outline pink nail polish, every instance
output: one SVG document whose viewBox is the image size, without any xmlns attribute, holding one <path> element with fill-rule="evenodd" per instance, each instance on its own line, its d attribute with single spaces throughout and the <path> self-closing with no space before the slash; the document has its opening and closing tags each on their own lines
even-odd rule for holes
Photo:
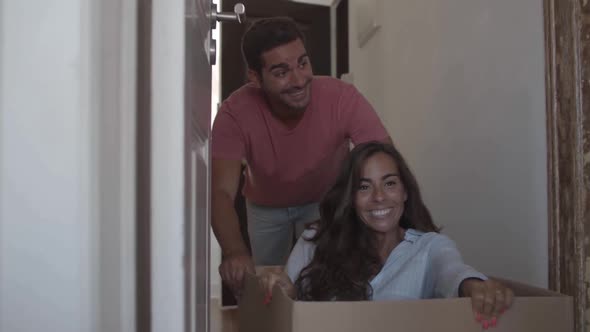
<svg viewBox="0 0 590 332">
<path fill-rule="evenodd" d="M 488 321 L 486 320 L 484 320 L 483 323 L 483 327 L 486 331 L 488 329 L 489 325 Z"/>
<path fill-rule="evenodd" d="M 491 327 L 496 327 L 497 323 L 497 318 L 495 317 L 494 316 L 491 320 L 491 324 L 490 322 Z"/>
<path fill-rule="evenodd" d="M 476 316 L 476 320 L 477 322 L 481 322 L 482 319 L 481 314 L 477 313 Z"/>
</svg>

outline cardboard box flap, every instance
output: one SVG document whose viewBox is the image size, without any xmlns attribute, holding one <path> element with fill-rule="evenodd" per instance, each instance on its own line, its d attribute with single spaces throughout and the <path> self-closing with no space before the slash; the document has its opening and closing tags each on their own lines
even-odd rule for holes
<svg viewBox="0 0 590 332">
<path fill-rule="evenodd" d="M 260 287 L 257 277 L 247 273 L 245 280 L 245 285 L 243 294 L 239 302 L 238 320 L 240 328 L 240 332 L 254 331 L 259 332 L 292 332 L 291 326 L 294 301 L 285 294 L 277 286 L 273 291 L 273 297 L 270 305 L 262 304 L 265 297 L 265 291 Z"/>
<path fill-rule="evenodd" d="M 292 332 L 357 332 L 361 331 L 380 332 L 390 332 L 394 331 L 407 332 L 440 331 L 467 332 L 481 331 L 483 327 L 474 320 L 470 299 L 464 298 L 444 299 L 360 302 L 295 302 L 292 315 L 293 325 Z M 511 331 L 526 332 L 545 332 L 572 331 L 573 327 L 572 305 L 571 298 L 561 297 L 532 297 L 516 298 L 513 307 L 499 318 L 497 327 L 492 330 L 495 332 L 507 332 Z M 277 328 L 276 332 L 283 332 Z"/>
<path fill-rule="evenodd" d="M 245 283 L 245 290 L 239 305 L 239 315 L 240 332 L 396 332 L 450 331 L 457 332 L 481 331 L 483 327 L 475 321 L 472 311 L 470 299 L 465 298 L 392 301 L 328 302 L 313 302 L 293 301 L 277 287 L 273 291 L 271 304 L 263 305 L 264 293 L 255 276 L 247 275 Z M 542 289 L 498 278 L 494 278 L 505 283 L 514 289 L 517 296 L 512 308 L 502 315 L 494 332 L 549 332 L 573 330 L 573 302 L 571 297 Z"/>
<path fill-rule="evenodd" d="M 513 290 L 516 296 L 523 297 L 553 296 L 565 296 L 563 294 L 545 289 L 528 285 L 514 281 L 506 279 L 495 277 L 489 277 L 502 283 Z"/>
</svg>

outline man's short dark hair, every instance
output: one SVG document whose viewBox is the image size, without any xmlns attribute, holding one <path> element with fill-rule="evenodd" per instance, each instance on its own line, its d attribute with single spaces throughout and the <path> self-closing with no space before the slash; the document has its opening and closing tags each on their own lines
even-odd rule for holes
<svg viewBox="0 0 590 332">
<path fill-rule="evenodd" d="M 242 52 L 248 68 L 260 73 L 263 66 L 261 54 L 276 47 L 292 42 L 300 38 L 305 44 L 305 39 L 302 32 L 298 28 L 296 23 L 293 19 L 286 17 L 272 17 L 258 20 L 251 24 L 243 36 L 242 41 Z"/>
</svg>

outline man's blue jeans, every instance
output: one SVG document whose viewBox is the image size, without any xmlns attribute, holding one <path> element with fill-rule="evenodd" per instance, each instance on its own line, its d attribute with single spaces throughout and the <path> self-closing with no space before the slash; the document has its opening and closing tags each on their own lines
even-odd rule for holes
<svg viewBox="0 0 590 332">
<path fill-rule="evenodd" d="M 319 207 L 318 203 L 314 203 L 305 205 L 285 208 L 276 208 L 257 205 L 247 201 L 247 209 L 248 229 L 254 262 L 257 265 L 284 265 L 289 257 L 293 244 L 293 238 L 298 239 L 305 228 L 306 224 L 319 220 Z"/>
</svg>

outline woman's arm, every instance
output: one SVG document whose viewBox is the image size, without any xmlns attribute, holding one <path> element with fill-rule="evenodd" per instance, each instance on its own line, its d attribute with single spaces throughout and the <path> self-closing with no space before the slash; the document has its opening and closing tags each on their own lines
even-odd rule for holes
<svg viewBox="0 0 590 332">
<path fill-rule="evenodd" d="M 489 279 L 463 262 L 462 258 L 454 242 L 444 235 L 437 235 L 431 248 L 431 256 L 430 266 L 435 287 L 435 295 L 443 297 L 449 297 L 458 296 L 471 297 L 472 307 L 477 321 L 482 323 L 483 328 L 493 327 L 497 324 L 497 319 L 512 303 L 514 295 L 512 291 L 500 283 Z"/>
<path fill-rule="evenodd" d="M 434 296 L 438 298 L 450 298 L 459 296 L 460 286 L 463 280 L 469 279 L 488 280 L 486 276 L 469 266 L 465 264 L 454 242 L 446 236 L 441 234 L 436 234 L 432 240 L 429 252 L 429 274 L 434 286 Z"/>
<path fill-rule="evenodd" d="M 277 285 L 289 296 L 294 299 L 296 298 L 296 291 L 294 284 L 302 270 L 311 262 L 315 249 L 315 245 L 305 239 L 312 237 L 315 233 L 315 230 L 311 229 L 307 229 L 298 240 L 290 255 L 284 270 L 280 271 L 267 270 L 260 275 L 259 278 L 261 285 L 266 290 L 267 294 L 263 301 L 267 303 L 271 301 L 273 287 Z"/>
<path fill-rule="evenodd" d="M 306 229 L 302 234 L 296 243 L 289 257 L 285 267 L 285 271 L 289 277 L 294 284 L 301 272 L 311 261 L 313 257 L 315 250 L 315 244 L 311 242 L 306 240 L 314 236 L 316 231 L 313 229 Z"/>
</svg>

